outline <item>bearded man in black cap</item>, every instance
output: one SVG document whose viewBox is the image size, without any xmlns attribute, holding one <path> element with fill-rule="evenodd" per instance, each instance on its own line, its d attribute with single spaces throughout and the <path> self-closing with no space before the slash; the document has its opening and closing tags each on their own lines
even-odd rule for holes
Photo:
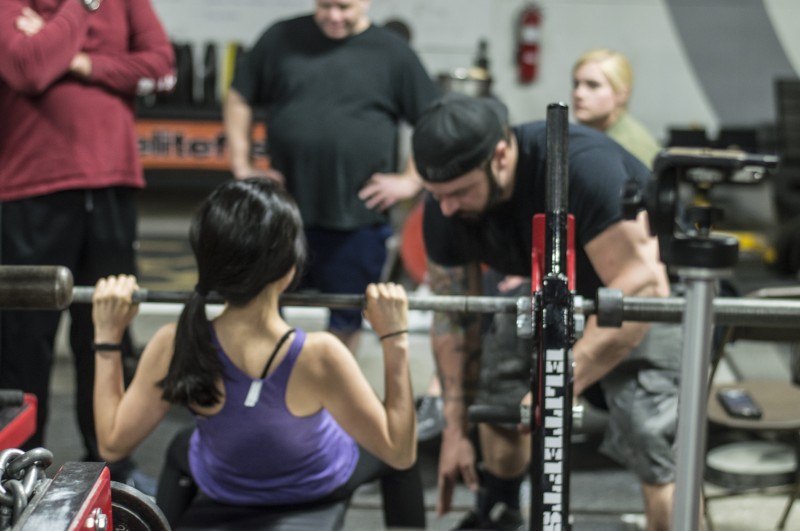
<svg viewBox="0 0 800 531">
<path fill-rule="evenodd" d="M 425 203 L 424 230 L 431 285 L 437 295 L 463 294 L 520 295 L 530 292 L 531 253 L 533 214 L 545 212 L 545 122 L 533 122 L 509 128 L 506 107 L 496 99 L 451 94 L 436 101 L 416 123 L 413 140 L 416 164 L 429 195 Z M 518 406 L 529 388 L 531 346 L 517 337 L 513 315 L 495 315 L 481 328 L 479 319 L 441 312 L 434 315 L 433 346 L 443 387 L 445 421 L 439 465 L 439 515 L 450 510 L 453 489 L 459 477 L 478 494 L 475 507 L 461 524 L 461 528 L 518 529 L 522 523 L 519 508 L 519 492 L 530 458 L 530 438 L 511 426 L 481 424 L 478 430 L 483 462 L 481 473 L 476 473 L 474 448 L 468 436 L 466 408 L 477 386 L 477 403 Z M 634 471 L 641 481 L 649 530 L 668 529 L 674 485 L 674 441 L 676 426 L 681 339 L 678 325 L 627 323 L 621 328 L 599 328 L 590 316 L 581 339 L 574 344 L 574 397 L 596 393 L 606 402 L 610 417 L 601 450 Z M 624 183 L 631 178 L 644 182 L 650 173 L 637 159 L 600 132 L 570 124 L 568 142 L 569 212 L 575 216 L 576 285 L 578 294 L 593 299 L 599 286 L 621 289 L 628 296 L 668 296 L 668 276 L 658 257 L 657 241 L 649 234 L 645 211 L 634 221 L 623 219 L 619 197 Z M 482 276 L 480 264 L 489 265 L 490 271 Z"/>
</svg>

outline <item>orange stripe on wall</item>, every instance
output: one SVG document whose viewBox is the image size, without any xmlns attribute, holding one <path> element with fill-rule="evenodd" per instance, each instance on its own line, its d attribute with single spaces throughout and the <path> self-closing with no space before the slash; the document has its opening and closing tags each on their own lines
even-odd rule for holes
<svg viewBox="0 0 800 531">
<path fill-rule="evenodd" d="M 144 169 L 185 169 L 230 171 L 228 150 L 222 122 L 218 121 L 138 119 L 136 125 L 140 156 Z M 253 138 L 254 164 L 261 169 L 269 169 L 269 161 L 266 152 L 266 127 L 262 124 L 257 124 L 253 130 Z"/>
</svg>

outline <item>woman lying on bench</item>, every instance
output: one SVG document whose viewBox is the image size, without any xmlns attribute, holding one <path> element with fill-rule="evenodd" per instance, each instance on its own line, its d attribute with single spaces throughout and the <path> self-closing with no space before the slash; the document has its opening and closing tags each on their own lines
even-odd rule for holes
<svg viewBox="0 0 800 531">
<path fill-rule="evenodd" d="M 367 289 L 365 315 L 382 343 L 385 372 L 385 400 L 379 401 L 348 349 L 330 333 L 295 330 L 279 314 L 279 296 L 300 273 L 306 253 L 301 219 L 295 203 L 281 187 L 269 180 L 253 179 L 225 182 L 206 199 L 193 218 L 189 237 L 197 265 L 198 283 L 177 321 L 157 331 L 143 352 L 132 382 L 125 391 L 119 345 L 125 330 L 139 309 L 130 299 L 138 284 L 133 276 L 108 277 L 97 282 L 93 300 L 96 359 L 94 401 L 97 435 L 102 457 L 112 462 L 129 455 L 165 416 L 173 403 L 187 406 L 197 419 L 187 455 L 192 475 L 202 494 L 217 502 L 237 506 L 274 506 L 322 504 L 348 499 L 357 486 L 378 478 L 382 480 L 384 519 L 387 527 L 426 527 L 421 483 L 417 469 L 415 413 L 408 365 L 407 298 L 401 285 L 372 283 Z M 208 322 L 205 312 L 206 295 L 213 290 L 227 302 L 221 315 Z"/>
</svg>

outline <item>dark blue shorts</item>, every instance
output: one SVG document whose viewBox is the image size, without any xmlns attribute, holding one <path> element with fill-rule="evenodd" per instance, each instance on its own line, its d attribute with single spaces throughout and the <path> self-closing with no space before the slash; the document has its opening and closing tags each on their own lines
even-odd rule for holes
<svg viewBox="0 0 800 531">
<path fill-rule="evenodd" d="M 350 231 L 344 231 L 312 228 L 306 229 L 309 254 L 305 272 L 299 286 L 299 290 L 315 290 L 322 293 L 363 294 L 368 284 L 379 281 L 387 257 L 386 240 L 393 234 L 390 224 L 372 226 Z M 362 325 L 362 317 L 361 310 L 331 310 L 329 325 L 330 330 L 349 332 L 360 329 Z"/>
</svg>

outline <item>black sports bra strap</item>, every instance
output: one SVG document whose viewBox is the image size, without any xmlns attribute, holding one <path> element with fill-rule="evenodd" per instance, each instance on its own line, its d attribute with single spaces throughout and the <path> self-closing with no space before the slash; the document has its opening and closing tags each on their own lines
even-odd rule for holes
<svg viewBox="0 0 800 531">
<path fill-rule="evenodd" d="M 261 380 L 265 378 L 271 365 L 280 349 L 285 342 L 294 331 L 295 333 L 295 328 L 291 328 L 280 338 L 268 360 L 268 361 L 261 376 Z"/>
</svg>

